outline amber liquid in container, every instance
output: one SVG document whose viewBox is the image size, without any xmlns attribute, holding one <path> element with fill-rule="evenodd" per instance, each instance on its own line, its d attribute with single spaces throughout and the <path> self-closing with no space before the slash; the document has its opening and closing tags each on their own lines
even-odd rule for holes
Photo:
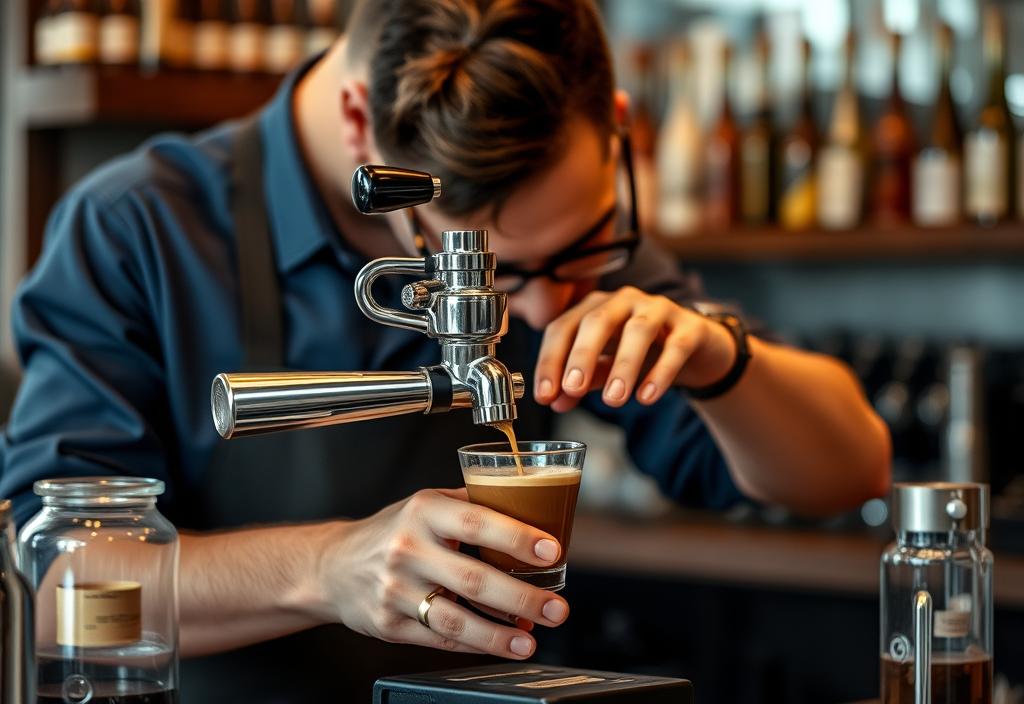
<svg viewBox="0 0 1024 704">
<path fill-rule="evenodd" d="M 992 658 L 982 655 L 976 657 L 959 653 L 933 653 L 931 665 L 931 701 L 961 704 L 990 704 L 992 700 Z M 914 704 L 915 697 L 914 684 L 914 664 L 912 659 L 901 662 L 882 656 L 881 679 L 882 685 L 881 704 Z"/>
</svg>

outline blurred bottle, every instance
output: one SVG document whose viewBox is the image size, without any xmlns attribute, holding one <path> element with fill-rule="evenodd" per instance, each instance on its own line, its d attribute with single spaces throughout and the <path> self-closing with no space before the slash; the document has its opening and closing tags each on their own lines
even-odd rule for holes
<svg viewBox="0 0 1024 704">
<path fill-rule="evenodd" d="M 181 69 L 194 67 L 194 36 L 199 10 L 198 6 L 199 0 L 177 0 L 172 23 L 168 61 L 169 67 Z"/>
<path fill-rule="evenodd" d="M 984 360 L 982 350 L 969 346 L 959 346 L 950 350 L 948 373 L 949 407 L 944 459 L 947 480 L 955 482 L 989 482 L 985 440 L 987 432 L 984 414 Z"/>
<path fill-rule="evenodd" d="M 849 229 L 859 225 L 863 210 L 865 141 L 858 103 L 858 97 L 854 81 L 854 47 L 851 33 L 847 43 L 845 57 L 846 63 L 844 81 L 835 99 L 826 143 L 819 152 L 817 169 L 818 217 L 819 224 L 826 229 Z"/>
<path fill-rule="evenodd" d="M 699 225 L 700 203 L 698 190 L 701 135 L 693 104 L 692 59 L 688 43 L 683 39 L 670 44 L 668 62 L 669 86 L 669 106 L 667 116 L 657 141 L 656 161 L 658 188 L 658 231 L 665 236 L 676 236 L 692 232 Z"/>
<path fill-rule="evenodd" d="M 816 184 L 814 170 L 814 154 L 816 146 L 816 135 L 811 104 L 812 90 L 810 78 L 809 45 L 804 41 L 803 64 L 804 85 L 797 103 L 781 110 L 782 126 L 776 149 L 777 218 L 781 227 L 788 230 L 798 230 L 812 227 L 816 218 Z"/>
<path fill-rule="evenodd" d="M 230 28 L 228 59 L 230 70 L 245 73 L 258 72 L 263 70 L 264 45 L 267 27 L 267 10 L 264 0 L 231 0 L 232 18 L 233 23 Z"/>
<path fill-rule="evenodd" d="M 96 0 L 61 0 L 49 21 L 49 54 L 53 64 L 86 64 L 93 63 L 98 59 L 99 39 L 99 8 Z"/>
<path fill-rule="evenodd" d="M 270 0 L 270 7 L 272 23 L 266 34 L 264 61 L 265 69 L 272 73 L 285 73 L 294 68 L 304 57 L 305 22 L 303 0 Z"/>
<path fill-rule="evenodd" d="M 949 84 L 951 63 L 951 32 L 943 26 L 939 41 L 939 55 L 941 59 L 938 97 L 930 114 L 931 124 L 927 140 L 915 158 L 913 170 L 913 218 L 915 223 L 922 226 L 946 226 L 955 224 L 960 219 L 960 181 L 959 138 Z"/>
<path fill-rule="evenodd" d="M 104 0 L 99 28 L 99 63 L 110 65 L 133 65 L 138 63 L 140 39 L 140 13 L 139 0 Z"/>
<path fill-rule="evenodd" d="M 337 8 L 334 0 L 307 0 L 307 13 L 309 24 L 305 42 L 305 51 L 308 56 L 314 55 L 327 49 L 338 36 Z"/>
<path fill-rule="evenodd" d="M 717 103 L 715 124 L 703 141 L 701 176 L 703 187 L 703 225 L 710 230 L 727 230 L 739 220 L 740 195 L 739 156 L 739 133 L 733 117 L 726 81 L 722 80 L 718 84 L 715 99 Z M 731 66 L 732 53 L 727 41 L 722 48 L 722 77 Z"/>
<path fill-rule="evenodd" d="M 636 88 L 632 103 L 631 133 L 637 191 L 637 209 L 642 230 L 649 230 L 655 220 L 658 206 L 658 188 L 655 161 L 656 138 L 657 130 L 653 113 L 653 107 L 656 95 L 655 89 L 654 50 L 650 45 L 642 45 L 633 52 L 634 82 Z"/>
<path fill-rule="evenodd" d="M 974 128 L 968 131 L 964 138 L 965 214 L 967 218 L 981 225 L 992 225 L 1007 217 L 1008 211 L 1010 129 L 1003 82 L 1003 35 L 1001 18 L 997 9 L 989 4 L 984 15 L 984 44 L 990 80 L 987 101 Z"/>
<path fill-rule="evenodd" d="M 872 133 L 871 147 L 872 171 L 869 189 L 869 201 L 872 218 L 877 224 L 890 225 L 904 223 L 910 219 L 911 167 L 914 151 L 912 127 L 906 113 L 898 76 L 902 44 L 900 33 L 892 32 L 892 81 L 889 101 L 885 110 L 878 120 Z"/>
<path fill-rule="evenodd" d="M 196 0 L 143 0 L 141 7 L 141 24 L 140 63 L 144 69 L 155 70 L 162 68 L 186 69 L 192 65 L 192 50 L 193 32 L 197 11 L 195 4 Z"/>
<path fill-rule="evenodd" d="M 15 536 L 13 511 L 9 500 L 0 500 L 0 701 L 4 704 L 34 704 L 36 700 L 35 633 L 32 588 L 18 569 L 16 556 L 17 548 Z"/>
<path fill-rule="evenodd" d="M 34 60 L 37 65 L 45 66 L 57 63 L 55 43 L 57 38 L 54 31 L 58 26 L 56 20 L 62 4 L 62 0 L 45 0 L 39 11 L 34 29 Z"/>
<path fill-rule="evenodd" d="M 740 209 L 743 223 L 756 226 L 767 225 L 771 216 L 771 131 L 767 93 L 768 47 L 766 34 L 762 30 L 758 35 L 753 49 L 741 64 L 745 68 L 739 73 L 746 78 L 737 80 L 742 86 L 748 86 L 749 97 L 745 96 L 746 109 L 741 114 L 742 125 L 740 139 Z"/>
<path fill-rule="evenodd" d="M 206 71 L 220 71 L 228 68 L 228 50 L 230 29 L 229 16 L 229 0 L 200 0 L 198 16 L 195 28 L 194 61 L 196 68 Z"/>
</svg>

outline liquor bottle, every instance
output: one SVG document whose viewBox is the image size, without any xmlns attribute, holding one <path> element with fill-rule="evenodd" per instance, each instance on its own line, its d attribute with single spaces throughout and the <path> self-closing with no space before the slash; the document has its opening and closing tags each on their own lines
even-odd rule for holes
<svg viewBox="0 0 1024 704">
<path fill-rule="evenodd" d="M 335 0 L 307 0 L 307 15 L 309 23 L 309 29 L 306 35 L 305 46 L 305 52 L 308 57 L 326 50 L 334 41 L 339 34 L 336 14 L 337 10 Z"/>
<path fill-rule="evenodd" d="M 641 228 L 647 230 L 654 223 L 658 205 L 658 188 L 655 161 L 656 139 L 657 130 L 652 112 L 652 105 L 654 97 L 654 52 L 650 46 L 640 46 L 633 54 L 637 92 L 634 98 L 630 129 L 637 191 L 637 199 L 636 208 Z"/>
<path fill-rule="evenodd" d="M 198 17 L 198 0 L 176 0 L 170 28 L 169 44 L 167 55 L 167 63 L 173 68 L 183 69 L 194 67 L 194 39 L 195 27 Z"/>
<path fill-rule="evenodd" d="M 771 216 L 771 130 L 767 97 L 767 77 L 768 55 L 767 40 L 763 32 L 758 37 L 754 50 L 746 59 L 749 70 L 741 72 L 749 78 L 749 82 L 742 80 L 738 82 L 749 86 L 748 109 L 747 114 L 741 116 L 742 122 L 739 147 L 740 161 L 740 205 L 741 219 L 745 224 L 758 226 L 767 224 Z"/>
<path fill-rule="evenodd" d="M 264 0 L 232 0 L 232 15 L 233 23 L 230 30 L 228 59 L 230 68 L 237 72 L 257 72 L 263 70 L 263 47 L 265 38 L 267 19 Z"/>
<path fill-rule="evenodd" d="M 715 125 L 709 132 L 703 143 L 702 173 L 703 193 L 703 225 L 710 230 L 725 230 L 737 223 L 739 216 L 739 133 L 733 117 L 728 93 L 726 89 L 727 81 L 718 81 L 716 100 L 718 117 Z M 727 43 L 723 51 L 722 76 L 731 65 L 732 53 Z"/>
<path fill-rule="evenodd" d="M 814 171 L 814 155 L 816 144 L 816 132 L 812 115 L 809 61 L 809 46 L 804 42 L 804 85 L 798 102 L 794 101 L 790 106 L 782 111 L 782 131 L 777 142 L 776 170 L 777 198 L 776 211 L 780 227 L 789 230 L 799 230 L 811 227 L 816 220 L 816 181 Z"/>
<path fill-rule="evenodd" d="M 186 68 L 193 66 L 193 53 L 192 48 L 194 24 L 197 15 L 196 0 L 145 0 L 141 6 L 141 24 L 140 65 L 147 70 L 156 70 L 162 68 Z"/>
<path fill-rule="evenodd" d="M 851 229 L 860 223 L 863 209 L 864 175 L 864 134 L 858 104 L 858 99 L 854 78 L 854 58 L 852 35 L 847 41 L 845 74 L 843 83 L 834 103 L 826 143 L 819 152 L 817 168 L 818 218 L 819 224 L 826 229 Z"/>
<path fill-rule="evenodd" d="M 303 5 L 301 0 L 270 0 L 270 8 L 272 24 L 267 31 L 264 49 L 264 64 L 267 71 L 273 73 L 284 73 L 295 67 L 304 56 L 304 28 Z"/>
<path fill-rule="evenodd" d="M 1008 212 L 1010 130 L 1003 81 L 1002 25 L 997 9 L 989 5 L 985 12 L 984 41 L 990 81 L 986 103 L 979 116 L 976 124 L 964 137 L 965 216 L 980 225 L 992 225 L 1005 218 Z"/>
<path fill-rule="evenodd" d="M 46 0 L 41 7 L 34 29 L 34 52 L 35 64 L 43 66 L 56 64 L 55 45 L 56 37 L 54 31 L 57 27 L 56 19 L 62 4 L 61 0 Z"/>
<path fill-rule="evenodd" d="M 137 63 L 139 59 L 140 31 L 140 11 L 139 0 L 105 0 L 99 26 L 99 59 L 101 64 L 116 65 L 132 65 Z"/>
<path fill-rule="evenodd" d="M 913 170 L 913 221 L 921 226 L 946 226 L 955 224 L 960 219 L 960 180 L 959 137 L 949 84 L 951 63 L 951 42 L 949 29 L 943 28 L 939 42 L 940 68 L 938 97 L 930 114 L 931 123 L 926 142 L 915 158 Z"/>
<path fill-rule="evenodd" d="M 50 21 L 50 49 L 54 64 L 83 64 L 94 63 L 98 56 L 99 35 L 98 37 L 99 21 L 98 8 L 95 0 L 62 0 Z"/>
<path fill-rule="evenodd" d="M 228 0 L 200 0 L 195 30 L 194 45 L 194 64 L 197 69 L 208 71 L 216 71 L 225 70 L 228 66 L 229 23 Z"/>
<path fill-rule="evenodd" d="M 659 230 L 664 236 L 675 236 L 691 232 L 699 226 L 700 208 L 698 182 L 701 136 L 693 104 L 693 91 L 692 58 L 686 41 L 678 41 L 669 48 L 669 105 L 667 115 L 657 141 L 656 163 L 659 188 L 657 221 Z"/>
<path fill-rule="evenodd" d="M 911 166 L 914 150 L 914 139 L 911 125 L 908 118 L 898 79 L 901 50 L 901 34 L 894 32 L 892 36 L 892 80 L 889 102 L 873 128 L 871 143 L 872 168 L 869 192 L 869 202 L 872 218 L 877 224 L 890 225 L 906 222 L 910 217 Z"/>
</svg>

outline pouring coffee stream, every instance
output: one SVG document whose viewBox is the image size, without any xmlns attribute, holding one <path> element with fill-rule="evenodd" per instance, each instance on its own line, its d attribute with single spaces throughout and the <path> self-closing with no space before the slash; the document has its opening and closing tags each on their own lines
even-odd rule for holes
<svg viewBox="0 0 1024 704">
<path fill-rule="evenodd" d="M 496 347 L 508 329 L 507 294 L 493 288 L 496 255 L 487 249 L 487 230 L 444 230 L 441 251 L 429 257 L 386 257 L 369 262 L 356 276 L 354 295 L 359 308 L 369 319 L 385 325 L 418 331 L 438 340 L 441 348 L 441 364 L 410 371 L 219 373 L 212 383 L 211 398 L 213 420 L 220 435 L 227 438 L 373 419 L 408 413 L 434 414 L 460 408 L 471 408 L 474 423 L 494 426 L 506 434 L 514 452 L 518 452 L 511 424 L 517 417 L 515 400 L 523 397 L 525 386 L 522 373 L 510 371 L 496 356 Z M 441 194 L 440 180 L 427 173 L 387 166 L 363 165 L 352 176 L 352 198 L 360 213 L 377 214 L 427 203 Z M 402 288 L 402 303 L 409 312 L 386 308 L 376 301 L 371 290 L 375 281 L 385 275 L 426 276 Z"/>
</svg>

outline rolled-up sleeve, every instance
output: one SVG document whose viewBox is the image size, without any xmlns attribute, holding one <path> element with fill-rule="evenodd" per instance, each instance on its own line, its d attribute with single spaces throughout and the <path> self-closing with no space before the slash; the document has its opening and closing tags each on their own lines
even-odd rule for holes
<svg viewBox="0 0 1024 704">
<path fill-rule="evenodd" d="M 167 470 L 164 436 L 170 431 L 161 358 L 148 308 L 146 284 L 138 254 L 141 223 L 129 223 L 132 211 L 129 194 L 115 204 L 79 188 L 64 198 L 48 221 L 44 254 L 15 297 L 12 314 L 13 330 L 24 375 L 7 425 L 0 440 L 0 496 L 12 498 L 19 525 L 39 507 L 31 488 L 34 481 L 45 477 L 120 474 L 165 478 Z"/>
</svg>

